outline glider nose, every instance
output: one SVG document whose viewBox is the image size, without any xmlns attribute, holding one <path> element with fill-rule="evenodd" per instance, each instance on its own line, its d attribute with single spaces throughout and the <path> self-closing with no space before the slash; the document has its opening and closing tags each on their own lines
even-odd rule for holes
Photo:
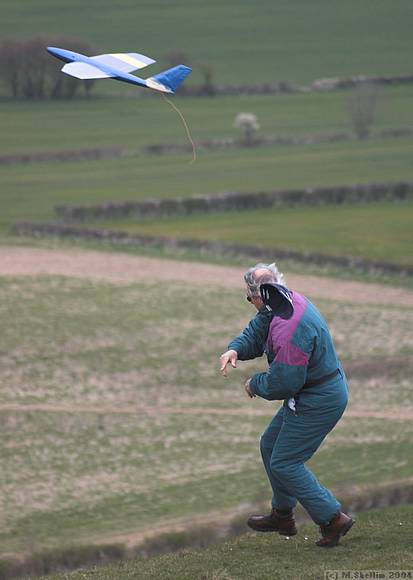
<svg viewBox="0 0 413 580">
<path fill-rule="evenodd" d="M 74 60 L 77 54 L 70 51 L 56 47 L 47 47 L 47 51 L 55 57 L 65 62 L 70 62 Z"/>
<path fill-rule="evenodd" d="M 51 46 L 47 47 L 47 51 L 51 54 L 55 56 L 57 56 L 59 53 L 59 49 L 55 47 L 49 47 Z"/>
</svg>

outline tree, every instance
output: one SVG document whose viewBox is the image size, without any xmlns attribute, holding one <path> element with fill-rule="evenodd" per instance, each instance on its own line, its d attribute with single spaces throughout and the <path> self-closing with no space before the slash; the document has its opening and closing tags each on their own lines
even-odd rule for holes
<svg viewBox="0 0 413 580">
<path fill-rule="evenodd" d="M 377 84 L 364 82 L 356 85 L 353 90 L 349 100 L 349 108 L 354 131 L 359 139 L 365 139 L 370 135 L 371 126 L 376 118 L 377 108 L 381 95 L 380 87 Z"/>
<path fill-rule="evenodd" d="M 238 114 L 235 119 L 234 123 L 234 127 L 238 128 L 243 131 L 243 141 L 245 145 L 249 146 L 253 144 L 255 140 L 254 138 L 257 130 L 260 128 L 256 114 L 243 112 Z"/>
<path fill-rule="evenodd" d="M 187 66 L 191 66 L 191 60 L 189 56 L 185 52 L 178 50 L 169 50 L 165 55 L 165 60 L 168 64 L 171 67 L 183 64 Z"/>
<path fill-rule="evenodd" d="M 198 68 L 203 78 L 202 84 L 200 88 L 200 94 L 210 96 L 214 96 L 216 92 L 216 88 L 213 79 L 213 69 L 211 65 L 206 63 L 204 64 L 199 64 Z"/>
<path fill-rule="evenodd" d="M 0 43 L 0 77 L 4 82 L 5 85 L 9 87 L 12 97 L 18 97 L 20 92 L 20 88 L 21 68 L 20 64 L 22 60 L 22 44 L 17 41 L 9 40 L 11 41 Z"/>
<path fill-rule="evenodd" d="M 39 36 L 24 40 L 5 40 L 0 45 L 0 76 L 13 98 L 39 99 L 44 98 L 72 98 L 82 86 L 88 95 L 94 81 L 80 81 L 60 72 L 62 65 L 48 54 L 46 49 L 49 45 L 69 47 L 76 52 L 88 53 L 95 52 L 91 44 L 82 40 L 63 37 L 50 38 Z"/>
</svg>

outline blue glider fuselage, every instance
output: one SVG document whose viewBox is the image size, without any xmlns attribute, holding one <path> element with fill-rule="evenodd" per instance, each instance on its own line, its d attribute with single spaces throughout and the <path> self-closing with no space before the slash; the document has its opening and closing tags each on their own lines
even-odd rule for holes
<svg viewBox="0 0 413 580">
<path fill-rule="evenodd" d="M 132 53 L 128 54 L 108 55 L 100 55 L 97 57 L 91 57 L 68 50 L 55 47 L 47 47 L 48 52 L 57 58 L 67 63 L 84 63 L 78 67 L 82 69 L 82 73 L 70 72 L 71 65 L 65 65 L 62 71 L 69 75 L 84 79 L 109 78 L 127 83 L 144 87 L 167 93 L 174 93 L 176 89 L 192 70 L 184 65 L 179 65 L 147 79 L 143 79 L 128 72 L 120 68 L 125 68 L 131 70 L 144 67 L 156 61 L 145 56 Z M 136 60 L 137 66 L 129 66 L 124 62 L 132 62 L 134 60 L 133 55 L 142 59 L 140 63 Z M 106 63 L 107 61 L 115 63 L 115 66 Z M 117 61 L 122 66 L 116 66 Z M 121 62 L 120 58 L 126 61 Z M 92 71 L 88 74 L 86 71 Z"/>
</svg>

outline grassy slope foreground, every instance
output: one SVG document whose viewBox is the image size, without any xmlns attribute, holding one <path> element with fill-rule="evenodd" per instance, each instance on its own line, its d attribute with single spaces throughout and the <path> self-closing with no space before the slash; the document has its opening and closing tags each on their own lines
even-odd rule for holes
<svg viewBox="0 0 413 580">
<path fill-rule="evenodd" d="M 107 541 L 117 534 L 134 534 L 201 513 L 234 509 L 241 503 L 253 504 L 270 495 L 259 457 L 258 439 L 277 405 L 245 398 L 241 384 L 252 371 L 265 368 L 264 360 L 243 366 L 226 380 L 218 376 L 216 365 L 219 354 L 225 349 L 228 339 L 243 327 L 252 313 L 240 291 L 180 283 L 155 284 L 121 284 L 42 276 L 33 278 L 2 278 L 0 284 L 3 329 L 0 339 L 2 393 L 0 404 L 1 455 L 0 490 L 0 556 Z M 403 480 L 411 476 L 411 421 L 394 418 L 411 398 L 409 357 L 413 349 L 412 308 L 345 303 L 332 301 L 316 301 L 329 320 L 343 361 L 352 371 L 350 411 L 310 463 L 325 484 L 339 491 L 355 485 L 370 486 Z M 378 416 L 352 416 L 352 411 L 375 412 Z"/>
<path fill-rule="evenodd" d="M 310 580 L 342 577 L 333 575 L 325 576 L 326 571 L 394 570 L 405 571 L 405 575 L 393 575 L 394 578 L 411 578 L 413 574 L 413 557 L 411 549 L 411 537 L 413 533 L 413 506 L 360 513 L 356 524 L 336 549 L 322 550 L 313 545 L 319 534 L 314 526 L 303 526 L 298 535 L 287 540 L 277 534 L 249 534 L 230 542 L 221 543 L 199 551 L 186 551 L 145 560 L 136 560 L 66 575 L 53 575 L 49 580 L 137 580 L 141 579 L 166 580 Z M 357 578 L 362 576 L 346 576 Z"/>
</svg>

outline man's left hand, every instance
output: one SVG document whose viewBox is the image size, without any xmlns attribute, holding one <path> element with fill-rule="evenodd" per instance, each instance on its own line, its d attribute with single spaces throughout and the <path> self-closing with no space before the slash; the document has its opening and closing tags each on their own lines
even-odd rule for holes
<svg viewBox="0 0 413 580">
<path fill-rule="evenodd" d="M 250 398 L 255 398 L 256 396 L 256 395 L 252 390 L 250 385 L 251 379 L 250 377 L 245 383 L 244 387 L 247 394 Z"/>
</svg>

